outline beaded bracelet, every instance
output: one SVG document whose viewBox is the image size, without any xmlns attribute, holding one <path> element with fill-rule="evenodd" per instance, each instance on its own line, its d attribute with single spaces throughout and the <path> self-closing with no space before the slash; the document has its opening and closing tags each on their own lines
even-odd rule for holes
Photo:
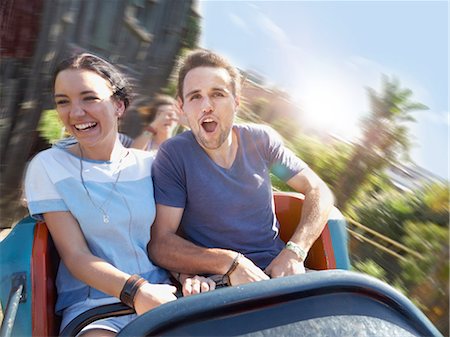
<svg viewBox="0 0 450 337">
<path fill-rule="evenodd" d="M 136 274 L 130 276 L 125 283 L 122 289 L 119 297 L 122 302 L 128 306 L 134 309 L 134 299 L 138 290 L 143 284 L 148 283 L 148 281 Z"/>
</svg>

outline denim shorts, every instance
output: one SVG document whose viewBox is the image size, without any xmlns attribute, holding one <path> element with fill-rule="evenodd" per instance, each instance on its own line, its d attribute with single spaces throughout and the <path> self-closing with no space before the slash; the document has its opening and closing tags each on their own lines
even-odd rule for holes
<svg viewBox="0 0 450 337">
<path fill-rule="evenodd" d="M 80 314 L 88 310 L 102 305 L 114 303 L 118 303 L 120 301 L 116 298 L 112 297 L 102 298 L 96 299 L 88 298 L 85 300 L 72 305 L 64 310 L 61 324 L 60 333 L 64 327 Z M 107 318 L 96 321 L 90 324 L 83 328 L 77 336 L 83 332 L 94 329 L 102 329 L 110 331 L 117 333 L 126 325 L 138 316 L 135 314 L 131 314 L 123 316 Z"/>
</svg>

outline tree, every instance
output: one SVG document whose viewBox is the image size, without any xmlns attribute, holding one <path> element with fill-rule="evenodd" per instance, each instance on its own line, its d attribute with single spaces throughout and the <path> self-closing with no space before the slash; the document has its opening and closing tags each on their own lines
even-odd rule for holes
<svg viewBox="0 0 450 337">
<path fill-rule="evenodd" d="M 368 117 L 362 120 L 363 137 L 361 142 L 355 145 L 353 153 L 350 157 L 343 175 L 336 183 L 334 190 L 336 195 L 337 203 L 341 210 L 345 209 L 360 187 L 366 183 L 370 175 L 375 172 L 381 172 L 386 166 L 399 160 L 401 155 L 408 157 L 408 151 L 410 147 L 409 134 L 409 129 L 406 123 L 415 121 L 411 115 L 411 111 L 428 109 L 424 104 L 411 101 L 413 93 L 410 89 L 401 88 L 398 80 L 383 76 L 381 93 L 377 93 L 374 89 L 368 88 L 371 111 Z"/>
<path fill-rule="evenodd" d="M 199 17 L 194 8 L 195 0 L 181 1 L 174 0 L 158 1 L 119 1 L 99 0 L 95 1 L 37 0 L 17 0 L 4 2 L 0 7 L 0 38 L 2 45 L 0 52 L 0 190 L 2 197 L 0 201 L 0 228 L 9 227 L 27 213 L 19 201 L 24 170 L 27 162 L 33 154 L 49 145 L 37 130 L 42 111 L 53 108 L 50 84 L 52 71 L 57 63 L 71 54 L 87 51 L 106 58 L 114 62 L 134 81 L 136 94 L 152 96 L 166 84 L 181 48 L 195 44 L 198 38 L 199 27 Z M 122 130 L 132 136 L 140 131 L 141 125 L 135 109 L 129 109 L 125 117 Z"/>
</svg>

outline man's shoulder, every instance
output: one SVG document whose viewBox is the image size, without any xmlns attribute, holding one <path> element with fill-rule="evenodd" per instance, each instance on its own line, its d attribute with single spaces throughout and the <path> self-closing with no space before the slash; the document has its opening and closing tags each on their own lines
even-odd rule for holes
<svg viewBox="0 0 450 337">
<path fill-rule="evenodd" d="M 277 134 L 275 130 L 271 127 L 267 125 L 261 124 L 247 123 L 245 124 L 236 124 L 235 127 L 237 129 L 241 136 L 246 137 L 254 137 L 258 138 L 263 137 L 273 137 Z"/>
</svg>

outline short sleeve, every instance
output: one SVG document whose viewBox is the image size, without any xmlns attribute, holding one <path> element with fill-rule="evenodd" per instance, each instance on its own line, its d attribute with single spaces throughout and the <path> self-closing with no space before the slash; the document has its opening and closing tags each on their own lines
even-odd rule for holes
<svg viewBox="0 0 450 337">
<path fill-rule="evenodd" d="M 187 195 L 186 190 L 185 176 L 183 168 L 181 156 L 177 156 L 166 143 L 161 146 L 152 165 L 152 176 L 154 185 L 155 199 L 156 203 L 168 206 L 183 208 L 185 207 Z"/>
<path fill-rule="evenodd" d="M 38 219 L 42 219 L 42 214 L 47 212 L 64 211 L 68 211 L 68 208 L 58 192 L 55 185 L 51 180 L 44 164 L 45 160 L 38 154 L 29 164 L 27 170 L 25 178 L 25 193 L 29 211 L 31 216 Z"/>
<path fill-rule="evenodd" d="M 263 136 L 265 147 L 264 152 L 268 161 L 269 161 L 272 173 L 283 181 L 287 181 L 308 166 L 308 165 L 289 149 L 285 146 L 281 137 L 275 130 L 269 127 L 262 127 Z"/>
</svg>

